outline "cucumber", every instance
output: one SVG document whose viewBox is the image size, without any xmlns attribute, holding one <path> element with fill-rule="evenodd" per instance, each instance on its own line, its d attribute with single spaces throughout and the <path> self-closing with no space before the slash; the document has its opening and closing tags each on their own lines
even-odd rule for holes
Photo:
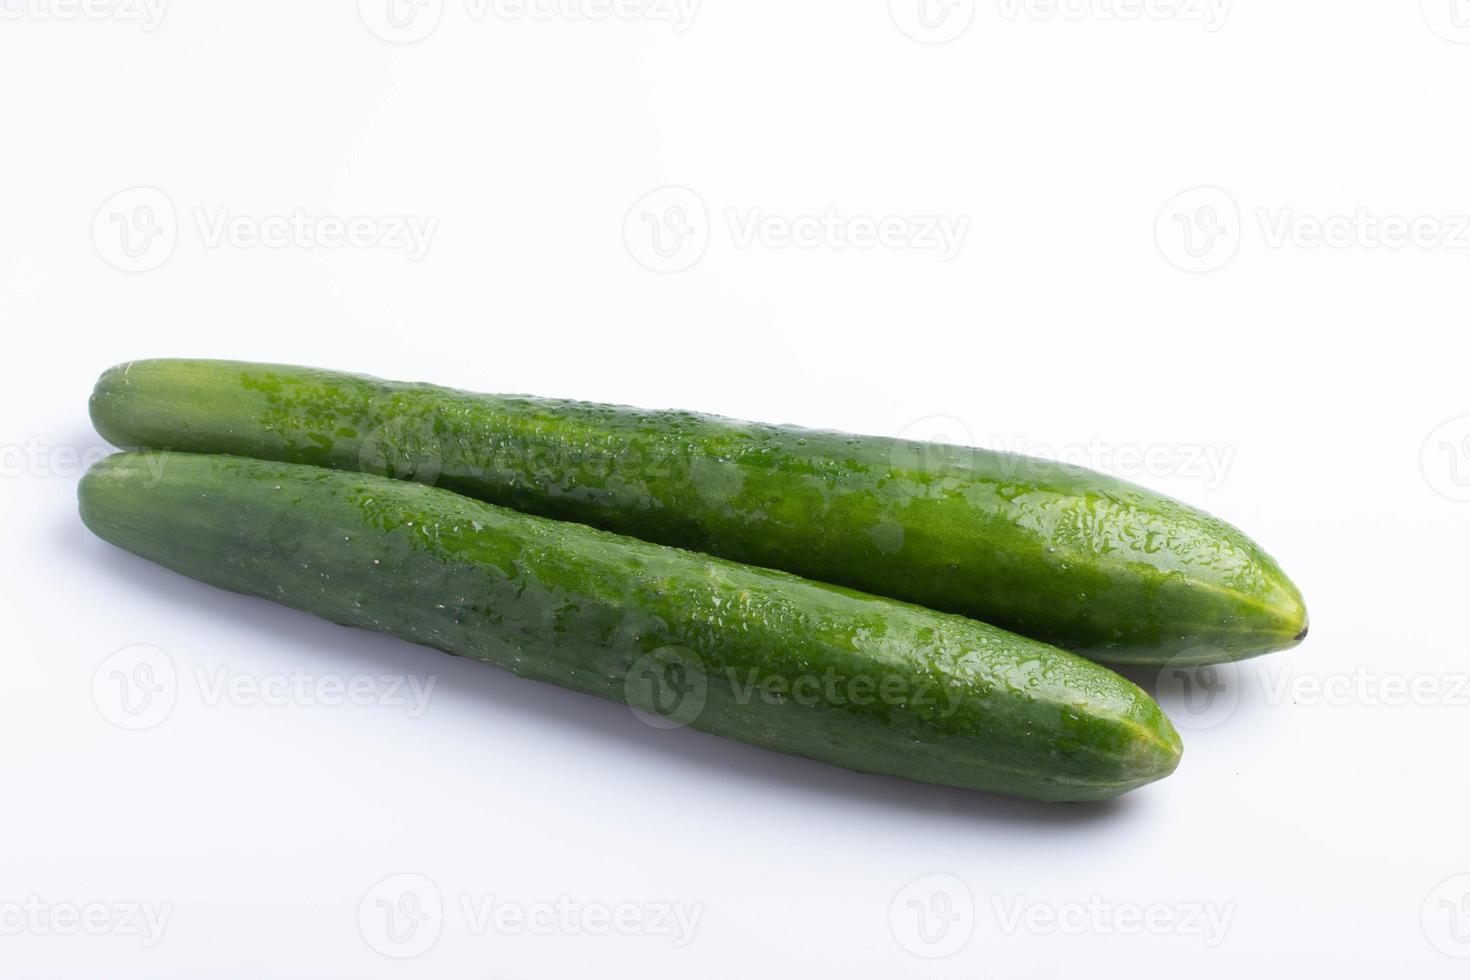
<svg viewBox="0 0 1470 980">
<path fill-rule="evenodd" d="M 1156 703 L 1134 684 L 1091 661 L 972 620 L 703 555 L 512 511 L 421 484 L 287 463 L 191 454 L 118 454 L 98 462 L 80 482 L 80 512 L 86 525 L 107 541 L 204 582 L 503 667 L 518 675 L 631 704 L 657 719 L 863 771 L 1044 800 L 1099 800 L 1164 777 L 1175 768 L 1181 751 L 1178 736 Z"/>
<path fill-rule="evenodd" d="M 304 368 L 219 361 L 153 360 L 120 365 L 101 375 L 90 406 L 99 433 L 120 447 L 225 453 L 378 473 L 433 484 L 503 506 L 798 574 L 983 620 L 1106 663 L 1182 666 L 1239 659 L 1294 645 L 1307 633 L 1307 612 L 1297 588 L 1263 550 L 1234 527 L 1168 497 L 1074 466 L 1003 453 L 735 421 L 688 413 L 481 394 Z"/>
</svg>

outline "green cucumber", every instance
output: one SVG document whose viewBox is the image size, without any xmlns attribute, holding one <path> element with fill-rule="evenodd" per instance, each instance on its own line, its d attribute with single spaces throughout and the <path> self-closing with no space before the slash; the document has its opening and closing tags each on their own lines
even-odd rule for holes
<svg viewBox="0 0 1470 980">
<path fill-rule="evenodd" d="M 1294 645 L 1305 635 L 1308 617 L 1299 591 L 1263 550 L 1234 527 L 1172 499 L 1075 466 L 996 452 L 743 422 L 688 413 L 474 393 L 305 368 L 219 361 L 157 360 L 122 364 L 101 375 L 90 406 L 98 432 L 120 447 L 225 453 L 401 476 L 532 513 L 797 574 L 976 618 L 1107 663 L 1179 666 L 1239 659 Z"/>
<path fill-rule="evenodd" d="M 863 771 L 1045 800 L 1096 800 L 1115 796 L 1171 773 L 1181 752 L 1178 736 L 1156 703 L 1133 683 L 1088 660 L 975 621 L 768 570 L 512 511 L 417 483 L 288 463 L 193 454 L 121 454 L 101 460 L 81 480 L 81 518 L 99 537 L 193 578 L 309 612 L 341 624 L 371 629 L 506 668 L 515 674 L 630 704 L 673 723 Z"/>
</svg>

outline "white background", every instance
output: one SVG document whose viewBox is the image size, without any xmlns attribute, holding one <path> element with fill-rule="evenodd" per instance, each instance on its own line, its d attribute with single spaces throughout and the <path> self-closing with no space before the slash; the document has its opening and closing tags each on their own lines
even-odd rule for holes
<svg viewBox="0 0 1470 980">
<path fill-rule="evenodd" d="M 522 7 L 452 0 L 389 12 L 381 0 L 134 3 L 2 0 L 0 296 L 8 369 L 3 391 L 5 682 L 0 688 L 0 975 L 29 977 L 1062 976 L 1464 975 L 1470 951 L 1466 762 L 1465 556 L 1470 510 L 1465 284 L 1470 270 L 1470 7 L 1461 1 L 1247 3 L 1075 0 L 1066 9 L 1002 0 L 705 3 Z M 492 391 L 523 391 L 1068 455 L 1186 499 L 1241 525 L 1277 556 L 1307 594 L 1314 629 L 1303 647 L 1204 678 L 1150 677 L 1187 743 L 1177 774 L 1108 806 L 1047 806 L 864 776 L 686 731 L 660 732 L 608 704 L 187 581 L 93 540 L 75 518 L 76 459 L 103 451 L 85 416 L 91 380 L 112 362 L 148 356 L 216 356 L 315 364 Z M 642 931 L 597 935 L 554 907 L 567 906 L 636 918 Z M 151 667 L 158 694 L 141 716 L 126 713 L 116 681 Z M 408 893 L 422 902 L 418 933 L 384 934 L 385 907 Z M 364 242 L 330 247 L 311 234 L 356 216 Z M 367 704 L 329 704 L 333 682 L 366 684 Z M 432 233 L 413 250 L 393 232 L 405 216 Z M 963 235 L 942 249 L 925 229 L 941 217 Z M 424 706 L 390 682 L 434 683 Z M 537 931 L 496 926 L 517 912 L 540 917 Z M 163 917 L 161 932 L 132 921 L 131 904 Z M 862 228 L 887 217 L 890 243 L 874 244 Z"/>
</svg>

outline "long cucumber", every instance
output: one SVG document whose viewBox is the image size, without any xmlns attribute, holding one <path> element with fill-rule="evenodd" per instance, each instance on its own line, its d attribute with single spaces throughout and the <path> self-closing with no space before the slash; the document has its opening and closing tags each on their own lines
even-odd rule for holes
<svg viewBox="0 0 1470 980">
<path fill-rule="evenodd" d="M 1178 736 L 1156 703 L 1135 685 L 1092 661 L 972 620 L 569 523 L 531 516 L 416 483 L 301 465 L 224 456 L 162 453 L 114 455 L 97 463 L 80 482 L 80 512 L 86 525 L 107 541 L 204 582 L 500 666 L 520 676 L 631 704 L 660 720 L 863 771 L 1045 800 L 1103 800 L 1165 776 L 1175 768 L 1181 751 Z"/>
<path fill-rule="evenodd" d="M 1123 481 L 1069 465 L 996 452 L 744 422 L 688 413 L 467 392 L 313 369 L 224 361 L 152 360 L 120 365 L 101 375 L 91 401 L 97 430 L 119 447 L 225 453 L 397 476 L 433 484 L 503 506 L 798 574 L 973 617 L 1109 663 L 1186 665 L 1239 659 L 1294 645 L 1307 633 L 1307 613 L 1300 594 L 1274 560 L 1236 528 L 1184 504 Z"/>
</svg>

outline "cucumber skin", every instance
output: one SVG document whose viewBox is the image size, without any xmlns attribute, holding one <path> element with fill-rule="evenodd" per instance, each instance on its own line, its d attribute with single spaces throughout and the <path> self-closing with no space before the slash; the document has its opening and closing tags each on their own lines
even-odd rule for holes
<svg viewBox="0 0 1470 980">
<path fill-rule="evenodd" d="M 104 540 L 204 582 L 504 667 L 516 674 L 626 703 L 628 671 L 648 654 L 675 647 L 679 663 L 704 677 L 704 705 L 691 727 L 863 771 L 1043 800 L 1106 799 L 1165 776 L 1177 766 L 1179 737 L 1157 704 L 1133 683 L 1085 659 L 968 619 L 571 524 L 525 515 L 413 482 L 235 457 L 180 454 L 119 454 L 97 462 L 80 483 L 82 521 Z M 777 681 L 803 698 L 742 694 L 753 678 Z M 838 697 L 813 697 L 796 679 L 835 676 Z M 875 695 L 869 698 L 853 682 L 862 676 L 873 679 Z"/>
<path fill-rule="evenodd" d="M 1307 615 L 1300 593 L 1269 555 L 1235 528 L 1185 504 L 1122 481 L 1071 465 L 988 451 L 569 401 L 480 394 L 307 368 L 224 361 L 156 360 L 122 364 L 101 375 L 90 406 L 97 431 L 119 447 L 223 453 L 394 475 L 430 483 L 503 506 L 797 574 L 976 618 L 1106 663 L 1182 666 L 1241 659 L 1294 645 L 1306 635 Z"/>
</svg>

